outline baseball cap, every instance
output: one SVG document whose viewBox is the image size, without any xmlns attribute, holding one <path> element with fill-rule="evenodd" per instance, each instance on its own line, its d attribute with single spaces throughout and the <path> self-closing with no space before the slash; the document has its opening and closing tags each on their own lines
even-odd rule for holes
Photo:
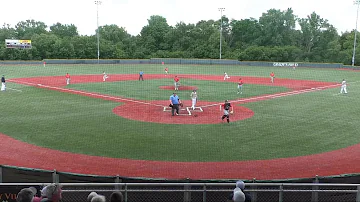
<svg viewBox="0 0 360 202">
<path fill-rule="evenodd" d="M 35 196 L 37 192 L 36 188 L 32 187 L 28 187 L 30 188 L 25 188 L 21 189 L 19 193 L 17 195 L 16 201 L 19 202 L 32 202 L 33 197 Z"/>
</svg>

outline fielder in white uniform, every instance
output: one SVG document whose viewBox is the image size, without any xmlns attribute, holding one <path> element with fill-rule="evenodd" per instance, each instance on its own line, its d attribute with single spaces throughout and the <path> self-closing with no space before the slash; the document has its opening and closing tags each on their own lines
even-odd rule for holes
<svg viewBox="0 0 360 202">
<path fill-rule="evenodd" d="M 190 96 L 192 101 L 192 106 L 191 106 L 193 110 L 195 110 L 195 106 L 197 101 L 197 94 L 196 89 L 194 89 Z"/>
<path fill-rule="evenodd" d="M 346 86 L 347 86 L 345 79 L 344 78 L 342 82 L 341 85 L 342 83 L 340 93 L 342 94 L 343 93 L 347 94 Z"/>
<path fill-rule="evenodd" d="M 4 74 L 1 78 L 1 83 L 2 81 L 1 87 L 1 91 L 5 91 L 6 89 L 6 82 Z"/>
<path fill-rule="evenodd" d="M 105 83 L 106 79 L 108 79 L 109 78 L 107 74 L 106 74 L 104 70 L 103 75 L 103 80 Z"/>
<path fill-rule="evenodd" d="M 226 72 L 224 72 L 224 80 L 229 79 L 230 79 L 230 78 Z"/>
</svg>

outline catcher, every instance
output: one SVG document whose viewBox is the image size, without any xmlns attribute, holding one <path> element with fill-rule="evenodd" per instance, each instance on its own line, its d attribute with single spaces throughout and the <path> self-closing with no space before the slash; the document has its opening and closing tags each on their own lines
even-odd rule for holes
<svg viewBox="0 0 360 202">
<path fill-rule="evenodd" d="M 222 117 L 221 116 L 222 122 L 225 118 L 226 117 L 227 119 L 227 123 L 231 122 L 230 121 L 229 119 L 230 115 L 229 115 L 230 113 L 233 114 L 233 108 L 231 104 L 231 103 L 228 102 L 228 100 L 225 100 L 225 103 L 221 105 L 220 106 L 220 112 L 223 107 L 223 113 L 224 113 Z"/>
<path fill-rule="evenodd" d="M 169 107 L 173 108 L 172 109 L 171 112 L 172 112 L 172 116 L 174 116 L 174 114 L 179 115 L 179 104 L 182 108 L 183 105 L 180 100 L 178 96 L 178 94 L 177 96 L 175 92 L 174 91 L 173 95 L 170 96 L 170 102 Z M 176 114 L 175 112 L 176 110 Z"/>
</svg>

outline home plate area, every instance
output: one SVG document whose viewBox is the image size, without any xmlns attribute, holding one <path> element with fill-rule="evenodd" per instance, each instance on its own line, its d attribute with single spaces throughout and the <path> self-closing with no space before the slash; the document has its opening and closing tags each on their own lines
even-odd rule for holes
<svg viewBox="0 0 360 202">
<path fill-rule="evenodd" d="M 185 113 L 181 113 L 181 112 L 177 115 L 190 115 L 190 116 L 192 115 L 192 111 L 194 112 L 198 111 L 196 112 L 203 112 L 203 109 L 200 107 L 195 107 L 193 111 L 192 107 L 179 107 L 179 110 L 182 111 L 186 111 Z M 171 112 L 172 108 L 167 106 L 168 107 L 164 107 L 163 111 L 166 112 Z"/>
</svg>

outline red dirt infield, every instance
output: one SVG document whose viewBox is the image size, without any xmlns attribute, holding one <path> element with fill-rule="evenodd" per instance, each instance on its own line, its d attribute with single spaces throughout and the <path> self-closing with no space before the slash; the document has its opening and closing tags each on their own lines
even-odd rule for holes
<svg viewBox="0 0 360 202">
<path fill-rule="evenodd" d="M 77 154 L 54 150 L 22 142 L 0 133 L 2 144 L 0 148 L 0 164 L 50 170 L 56 169 L 62 172 L 101 175 L 117 175 L 129 177 L 163 178 L 168 179 L 251 179 L 255 178 L 259 180 L 272 179 L 307 178 L 317 175 L 323 176 L 336 175 L 347 173 L 356 173 L 360 171 L 360 164 L 354 162 L 360 162 L 360 144 L 337 150 L 324 153 L 298 157 L 266 160 L 219 162 L 178 162 L 120 159 Z M 237 100 L 235 106 L 235 113 L 231 118 L 232 122 L 243 119 L 240 114 L 246 114 L 250 117 L 254 114 L 250 109 L 237 105 L 246 102 L 252 102 L 319 90 L 340 86 L 336 83 L 309 81 L 304 81 L 276 78 L 275 84 L 271 84 L 269 78 L 241 77 L 245 83 L 256 84 L 284 86 L 293 90 L 288 92 Z M 128 111 L 138 101 L 120 97 L 116 97 L 62 88 L 65 84 L 65 76 L 50 77 L 22 78 L 8 80 L 9 81 L 57 91 L 82 95 L 97 98 L 126 103 L 113 109 L 113 112 L 129 119 L 135 118 Z M 198 117 L 184 115 L 174 117 L 182 123 L 185 119 L 187 124 L 194 124 L 194 119 L 198 124 L 203 115 L 209 120 L 207 113 L 213 113 L 214 120 L 205 121 L 201 124 L 219 123 L 221 114 L 218 107 L 218 103 L 202 102 L 198 103 L 205 108 L 204 112 L 195 112 Z M 140 116 L 139 121 L 147 121 L 151 120 L 157 122 L 151 115 L 168 113 L 167 119 L 173 123 L 178 123 L 172 120 L 170 112 L 163 112 L 163 106 L 168 104 L 168 100 L 163 101 L 152 101 L 142 102 L 151 112 Z M 76 75 L 71 77 L 71 83 L 102 82 L 102 75 Z M 181 78 L 222 81 L 223 77 L 214 75 L 177 75 Z M 130 80 L 138 80 L 138 75 L 110 75 L 110 79 L 106 82 Z M 149 79 L 170 78 L 162 75 L 144 75 L 145 81 Z M 225 82 L 237 82 L 240 77 L 233 76 Z M 158 121 L 162 123 L 169 123 L 165 120 Z M 185 107 L 191 104 L 185 101 Z"/>
<path fill-rule="evenodd" d="M 148 103 L 151 104 L 161 105 L 160 106 L 146 105 L 140 105 L 136 103 L 132 102 L 121 105 L 113 109 L 114 113 L 120 116 L 128 119 L 146 122 L 150 122 L 170 124 L 214 124 L 224 122 L 227 120 L 222 121 L 220 118 L 224 113 L 219 109 L 219 105 L 214 102 L 197 102 L 198 106 L 210 105 L 215 103 L 214 107 L 209 107 L 203 108 L 203 112 L 196 108 L 195 111 L 189 109 L 191 116 L 186 109 L 186 107 L 191 107 L 191 102 L 186 100 L 187 101 L 183 101 L 184 106 L 180 112 L 180 116 L 171 116 L 171 111 L 164 112 L 164 108 L 161 106 L 165 106 L 169 105 L 169 101 L 153 101 Z M 230 119 L 231 122 L 246 119 L 251 117 L 255 114 L 253 111 L 243 106 L 233 105 L 234 109 L 234 114 L 231 114 Z M 136 111 L 136 113 L 128 113 L 132 111 Z"/>
</svg>

